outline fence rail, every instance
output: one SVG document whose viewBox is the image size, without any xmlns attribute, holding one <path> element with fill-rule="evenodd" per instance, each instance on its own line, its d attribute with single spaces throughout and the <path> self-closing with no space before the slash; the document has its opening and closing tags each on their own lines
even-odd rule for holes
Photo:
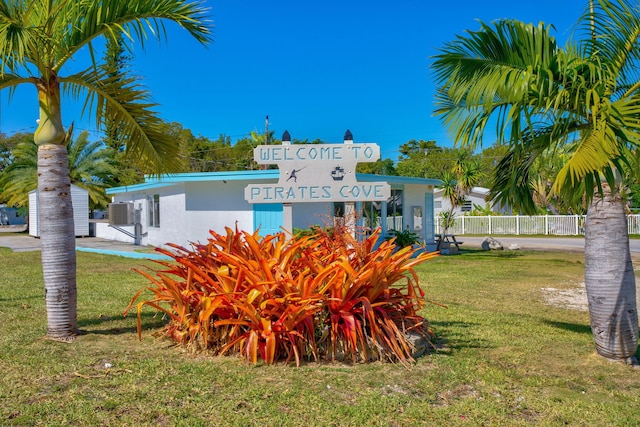
<svg viewBox="0 0 640 427">
<path fill-rule="evenodd" d="M 585 215 L 547 215 L 543 216 L 457 216 L 453 227 L 448 230 L 451 234 L 485 234 L 534 235 L 584 235 Z M 628 215 L 628 234 L 640 234 L 640 215 Z M 440 225 L 441 221 L 439 217 L 435 217 L 435 233 L 439 234 L 441 230 Z"/>
</svg>

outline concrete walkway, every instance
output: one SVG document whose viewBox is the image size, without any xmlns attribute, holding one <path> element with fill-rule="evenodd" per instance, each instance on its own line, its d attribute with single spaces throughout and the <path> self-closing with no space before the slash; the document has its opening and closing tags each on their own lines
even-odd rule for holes
<svg viewBox="0 0 640 427">
<path fill-rule="evenodd" d="M 504 237 L 500 236 L 492 236 L 497 240 L 507 249 L 514 244 L 521 250 L 549 250 L 572 251 L 584 251 L 584 237 L 537 237 L 515 236 Z M 148 247 L 113 241 L 95 237 L 76 238 L 76 250 L 123 256 L 134 258 L 167 259 L 162 255 L 150 252 Z M 25 232 L 18 234 L 14 232 L 10 234 L 1 232 L 6 231 L 7 227 L 1 227 L 0 234 L 0 247 L 7 247 L 16 252 L 33 251 L 41 250 L 41 243 L 39 238 L 32 237 Z M 480 248 L 485 236 L 470 236 L 460 235 L 457 239 L 463 242 L 462 248 Z M 640 253 L 640 239 L 630 239 L 630 249 L 632 253 Z"/>
<path fill-rule="evenodd" d="M 76 239 L 76 251 L 90 252 L 134 258 L 143 259 L 170 259 L 161 254 L 150 252 L 151 248 L 143 246 L 137 246 L 127 243 L 113 241 L 95 237 L 81 237 Z M 0 247 L 6 247 L 11 249 L 15 252 L 41 251 L 41 240 L 25 233 L 15 234 L 8 234 L 0 232 Z"/>
</svg>

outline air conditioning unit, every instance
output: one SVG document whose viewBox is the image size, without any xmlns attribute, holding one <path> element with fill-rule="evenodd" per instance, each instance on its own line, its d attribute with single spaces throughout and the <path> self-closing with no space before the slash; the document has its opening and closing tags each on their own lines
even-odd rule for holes
<svg viewBox="0 0 640 427">
<path fill-rule="evenodd" d="M 109 224 L 117 226 L 128 225 L 134 225 L 134 204 L 130 202 L 117 202 L 115 203 L 110 203 L 108 206 L 109 220 Z"/>
</svg>

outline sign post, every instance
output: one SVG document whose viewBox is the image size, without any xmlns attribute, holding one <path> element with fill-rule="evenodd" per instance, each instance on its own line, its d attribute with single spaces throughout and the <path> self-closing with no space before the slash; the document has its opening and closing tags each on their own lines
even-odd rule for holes
<svg viewBox="0 0 640 427">
<path fill-rule="evenodd" d="M 285 208 L 290 204 L 300 202 L 341 202 L 350 203 L 350 210 L 354 212 L 354 201 L 386 201 L 390 196 L 390 185 L 386 182 L 358 182 L 356 178 L 356 167 L 358 162 L 376 162 L 380 157 L 380 149 L 377 144 L 367 143 L 353 143 L 351 133 L 347 131 L 344 144 L 291 144 L 289 134 L 285 131 L 282 145 L 261 145 L 254 148 L 254 160 L 259 164 L 277 164 L 280 171 L 279 181 L 274 184 L 258 184 L 250 185 L 245 188 L 245 200 L 251 203 L 282 203 L 284 207 L 284 229 L 292 231 L 292 214 Z"/>
</svg>

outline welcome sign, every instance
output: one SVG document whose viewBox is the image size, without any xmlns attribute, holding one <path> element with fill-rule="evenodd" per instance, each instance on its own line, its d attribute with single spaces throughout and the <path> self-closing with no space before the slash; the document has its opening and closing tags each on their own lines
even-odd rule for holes
<svg viewBox="0 0 640 427">
<path fill-rule="evenodd" d="M 358 162 L 376 162 L 380 157 L 380 147 L 376 144 L 362 144 L 350 143 L 348 144 L 260 145 L 254 149 L 254 160 L 259 164 L 277 164 L 280 171 L 278 184 L 264 184 L 250 185 L 245 188 L 245 200 L 252 203 L 335 202 L 372 201 L 386 201 L 390 196 L 390 185 L 385 182 L 357 182 L 355 171 Z"/>
</svg>

